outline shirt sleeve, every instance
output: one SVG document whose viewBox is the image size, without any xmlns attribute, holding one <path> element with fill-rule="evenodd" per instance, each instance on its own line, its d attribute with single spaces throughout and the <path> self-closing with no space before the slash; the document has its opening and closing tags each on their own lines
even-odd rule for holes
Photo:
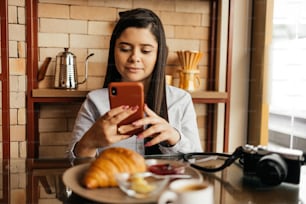
<svg viewBox="0 0 306 204">
<path fill-rule="evenodd" d="M 192 100 L 191 95 L 188 93 L 183 92 L 178 98 L 173 97 L 175 100 L 169 101 L 168 112 L 169 117 L 169 121 L 173 128 L 174 128 L 179 132 L 180 136 L 180 140 L 175 146 L 167 147 L 160 145 L 160 150 L 164 153 L 180 153 L 199 152 L 203 152 L 202 148 L 199 135 L 197 123 L 197 118 L 196 114 Z M 178 95 L 180 94 L 175 93 L 169 94 L 171 95 L 175 94 Z"/>
<path fill-rule="evenodd" d="M 105 103 L 103 106 L 103 96 L 104 95 L 99 92 L 94 92 L 89 94 L 88 94 L 80 109 L 76 118 L 74 126 L 71 137 L 73 137 L 72 138 L 68 147 L 67 154 L 68 152 L 68 158 L 73 159 L 76 157 L 73 152 L 75 145 L 82 137 L 95 122 L 101 115 L 103 115 L 106 110 L 101 110 L 101 108 L 97 107 L 96 104 L 101 104 L 101 107 L 106 107 Z M 95 102 L 97 97 L 98 94 L 100 103 Z"/>
</svg>

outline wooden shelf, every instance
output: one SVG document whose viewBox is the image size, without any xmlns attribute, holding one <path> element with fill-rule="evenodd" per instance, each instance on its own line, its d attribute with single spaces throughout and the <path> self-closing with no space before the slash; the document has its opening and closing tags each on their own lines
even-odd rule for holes
<svg viewBox="0 0 306 204">
<path fill-rule="evenodd" d="M 227 99 L 228 97 L 228 96 L 227 92 L 210 91 L 199 91 L 195 92 L 191 92 L 191 94 L 192 98 L 203 99 Z"/>
<path fill-rule="evenodd" d="M 87 90 L 83 90 L 65 89 L 33 89 L 32 92 L 32 97 L 51 97 L 49 98 L 58 97 L 86 97 L 86 96 L 89 91 Z"/>
<path fill-rule="evenodd" d="M 89 91 L 90 90 L 83 90 L 65 89 L 33 89 L 32 92 L 32 97 L 45 97 L 49 98 L 58 97 L 66 97 L 64 98 L 71 97 L 83 97 L 85 98 Z M 191 94 L 192 98 L 197 99 L 217 99 L 221 100 L 223 99 L 227 99 L 228 95 L 226 92 L 206 91 L 198 91 L 194 92 L 191 92 Z"/>
</svg>

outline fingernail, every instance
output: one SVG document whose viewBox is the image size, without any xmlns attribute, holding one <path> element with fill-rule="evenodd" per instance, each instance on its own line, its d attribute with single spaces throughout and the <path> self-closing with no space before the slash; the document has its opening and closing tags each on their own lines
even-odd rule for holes
<svg viewBox="0 0 306 204">
<path fill-rule="evenodd" d="M 133 111 L 138 109 L 140 107 L 136 106 L 134 106 L 130 108 L 132 109 L 130 110 L 134 110 Z"/>
<path fill-rule="evenodd" d="M 120 135 L 121 133 L 120 127 L 118 127 L 117 131 Z"/>
<path fill-rule="evenodd" d="M 130 107 L 128 105 L 124 105 L 123 104 L 122 109 L 126 110 Z"/>
</svg>

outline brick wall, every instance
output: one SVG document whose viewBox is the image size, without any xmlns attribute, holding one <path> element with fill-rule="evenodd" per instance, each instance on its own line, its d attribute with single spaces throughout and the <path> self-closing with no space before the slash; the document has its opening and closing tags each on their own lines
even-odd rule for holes
<svg viewBox="0 0 306 204">
<path fill-rule="evenodd" d="M 40 55 L 39 60 L 41 64 L 46 57 L 53 57 L 52 63 L 49 66 L 46 79 L 39 84 L 40 87 L 53 87 L 52 83 L 55 66 L 55 58 L 58 53 L 62 51 L 64 47 L 69 47 L 71 51 L 77 56 L 77 66 L 80 79 L 84 77 L 84 61 L 87 55 L 92 52 L 96 54 L 89 60 L 89 80 L 78 88 L 83 89 L 95 89 L 101 87 L 105 71 L 110 36 L 119 11 L 136 7 L 146 7 L 154 10 L 160 17 L 165 27 L 168 45 L 170 49 L 167 71 L 170 74 L 174 75 L 175 79 L 179 78 L 176 72 L 179 66 L 175 50 L 199 50 L 207 54 L 208 44 L 209 6 L 207 1 L 193 1 L 191 5 L 189 1 L 154 1 L 154 5 L 151 1 L 111 1 L 107 2 L 101 1 L 66 1 L 71 4 L 66 4 L 63 0 L 59 5 L 58 1 L 44 0 L 39 3 L 38 11 L 39 19 L 39 37 L 38 42 Z M 205 89 L 205 81 L 207 70 L 207 57 L 204 57 L 199 66 L 201 73 L 202 84 L 201 89 Z"/>
<path fill-rule="evenodd" d="M 120 1 L 66 0 L 61 1 L 55 0 L 40 0 L 38 6 L 39 26 L 38 40 L 39 52 L 39 67 L 47 57 L 52 57 L 45 79 L 39 83 L 39 88 L 53 87 L 53 83 L 56 55 L 68 46 L 77 58 L 77 65 L 80 81 L 84 76 L 84 60 L 89 53 L 96 53 L 89 61 L 89 77 L 86 83 L 79 86 L 80 89 L 94 90 L 101 87 L 104 79 L 110 36 L 119 11 L 139 7 L 145 7 L 154 10 L 160 17 L 164 25 L 170 51 L 167 66 L 167 73 L 174 77 L 174 85 L 178 85 L 178 75 L 177 71 L 180 67 L 175 50 L 200 50 L 205 54 L 199 65 L 201 81 L 201 91 L 206 89 L 209 13 L 209 3 L 205 1 L 191 1 L 185 0 L 181 1 L 169 0 L 142 1 L 140 0 Z M 11 108 L 10 112 L 11 122 L 11 158 L 26 158 L 26 152 L 26 76 L 25 9 L 25 0 L 9 0 L 8 14 L 9 18 L 9 55 L 10 77 L 10 94 Z M 64 104 L 42 105 L 39 122 L 40 142 L 40 157 L 64 157 L 66 147 L 70 138 L 70 133 L 80 104 L 71 105 Z M 204 137 L 205 105 L 195 104 L 198 117 L 199 131 L 204 145 Z"/>
<path fill-rule="evenodd" d="M 24 158 L 26 158 L 26 81 L 26 62 L 25 21 L 26 23 L 25 14 L 25 0 L 8 0 L 8 15 L 9 53 L 10 95 L 10 134 L 11 132 L 10 140 L 10 154 L 11 158 L 10 167 L 11 174 L 10 178 L 11 188 L 10 190 L 11 194 L 11 203 L 25 203 L 25 192 L 26 182 L 25 163 Z"/>
<path fill-rule="evenodd" d="M 11 148 L 11 158 L 26 157 L 25 145 L 26 135 L 25 136 L 26 112 L 26 103 L 25 99 L 26 83 L 26 67 L 25 44 L 25 5 L 24 1 L 19 1 L 9 1 L 8 16 L 9 28 L 9 54 L 10 88 L 10 108 L 11 140 L 11 145 L 16 148 Z"/>
<path fill-rule="evenodd" d="M 101 87 L 104 79 L 110 35 L 115 22 L 118 17 L 118 11 L 139 7 L 145 7 L 154 10 L 160 17 L 165 27 L 168 45 L 170 51 L 167 66 L 167 73 L 174 77 L 174 85 L 178 85 L 178 77 L 177 70 L 180 66 L 175 51 L 180 50 L 199 50 L 205 53 L 199 65 L 201 82 L 201 90 L 206 90 L 209 12 L 209 5 L 207 1 L 196 0 L 192 1 L 186 0 L 156 0 L 152 1 L 134 0 L 123 1 L 119 0 L 110 1 L 98 0 L 39 0 L 38 10 L 39 22 L 38 44 L 39 48 L 39 67 L 47 57 L 52 57 L 52 61 L 48 69 L 45 79 L 39 83 L 39 88 L 53 87 L 53 83 L 56 55 L 68 46 L 77 58 L 77 65 L 80 79 L 84 78 L 84 60 L 89 53 L 96 53 L 89 61 L 89 80 L 78 88 L 92 90 Z M 26 158 L 26 85 L 27 78 L 26 67 L 25 0 L 8 0 L 9 42 L 10 97 L 11 153 L 11 203 L 25 203 L 25 193 L 26 179 L 24 158 Z M 80 103 L 72 104 L 41 105 L 39 122 L 40 142 L 39 157 L 64 157 L 66 148 L 70 140 L 70 134 Z M 198 117 L 199 130 L 204 147 L 206 105 L 195 104 Z"/>
<path fill-rule="evenodd" d="M 53 87 L 55 64 L 56 55 L 63 50 L 64 47 L 69 47 L 70 51 L 76 55 L 79 80 L 80 82 L 84 77 L 84 60 L 89 53 L 96 53 L 89 61 L 88 79 L 86 83 L 79 86 L 79 89 L 93 90 L 101 87 L 103 83 L 107 59 L 110 36 L 119 11 L 139 7 L 145 7 L 154 10 L 160 17 L 165 27 L 167 41 L 170 51 L 167 66 L 167 73 L 172 75 L 174 79 L 174 85 L 178 85 L 178 75 L 177 71 L 180 67 L 175 50 L 199 50 L 205 53 L 205 54 L 199 65 L 201 81 L 201 91 L 206 88 L 209 14 L 209 3 L 205 1 L 187 1 L 166 1 L 162 0 L 156 1 L 143 1 L 139 0 L 123 1 L 100 1 L 72 0 L 68 1 L 48 0 L 40 0 L 38 5 L 39 27 L 38 41 L 39 51 L 39 67 L 47 57 L 52 57 L 45 79 L 39 83 L 39 88 Z M 52 105 L 44 105 L 41 110 L 39 122 L 40 142 L 40 157 L 63 157 L 70 137 L 70 133 L 78 107 L 78 105 L 72 107 L 64 104 L 54 106 Z M 205 105 L 196 105 L 196 110 L 198 114 L 199 130 L 203 144 L 204 146 L 204 136 Z M 57 110 L 65 110 L 64 113 Z"/>
</svg>

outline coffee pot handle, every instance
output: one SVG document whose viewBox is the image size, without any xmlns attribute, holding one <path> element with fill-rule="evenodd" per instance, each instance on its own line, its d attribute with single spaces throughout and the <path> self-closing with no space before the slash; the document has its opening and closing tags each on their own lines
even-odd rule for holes
<svg viewBox="0 0 306 204">
<path fill-rule="evenodd" d="M 43 80 L 45 78 L 46 72 L 48 68 L 49 64 L 50 63 L 52 58 L 51 57 L 47 57 L 43 63 L 41 67 L 38 72 L 37 79 L 39 81 Z"/>
<path fill-rule="evenodd" d="M 88 60 L 92 55 L 93 57 L 94 53 L 89 54 L 86 58 L 85 63 L 85 79 L 82 81 L 78 83 L 78 85 L 81 84 L 85 83 L 87 81 L 88 75 Z"/>
</svg>

